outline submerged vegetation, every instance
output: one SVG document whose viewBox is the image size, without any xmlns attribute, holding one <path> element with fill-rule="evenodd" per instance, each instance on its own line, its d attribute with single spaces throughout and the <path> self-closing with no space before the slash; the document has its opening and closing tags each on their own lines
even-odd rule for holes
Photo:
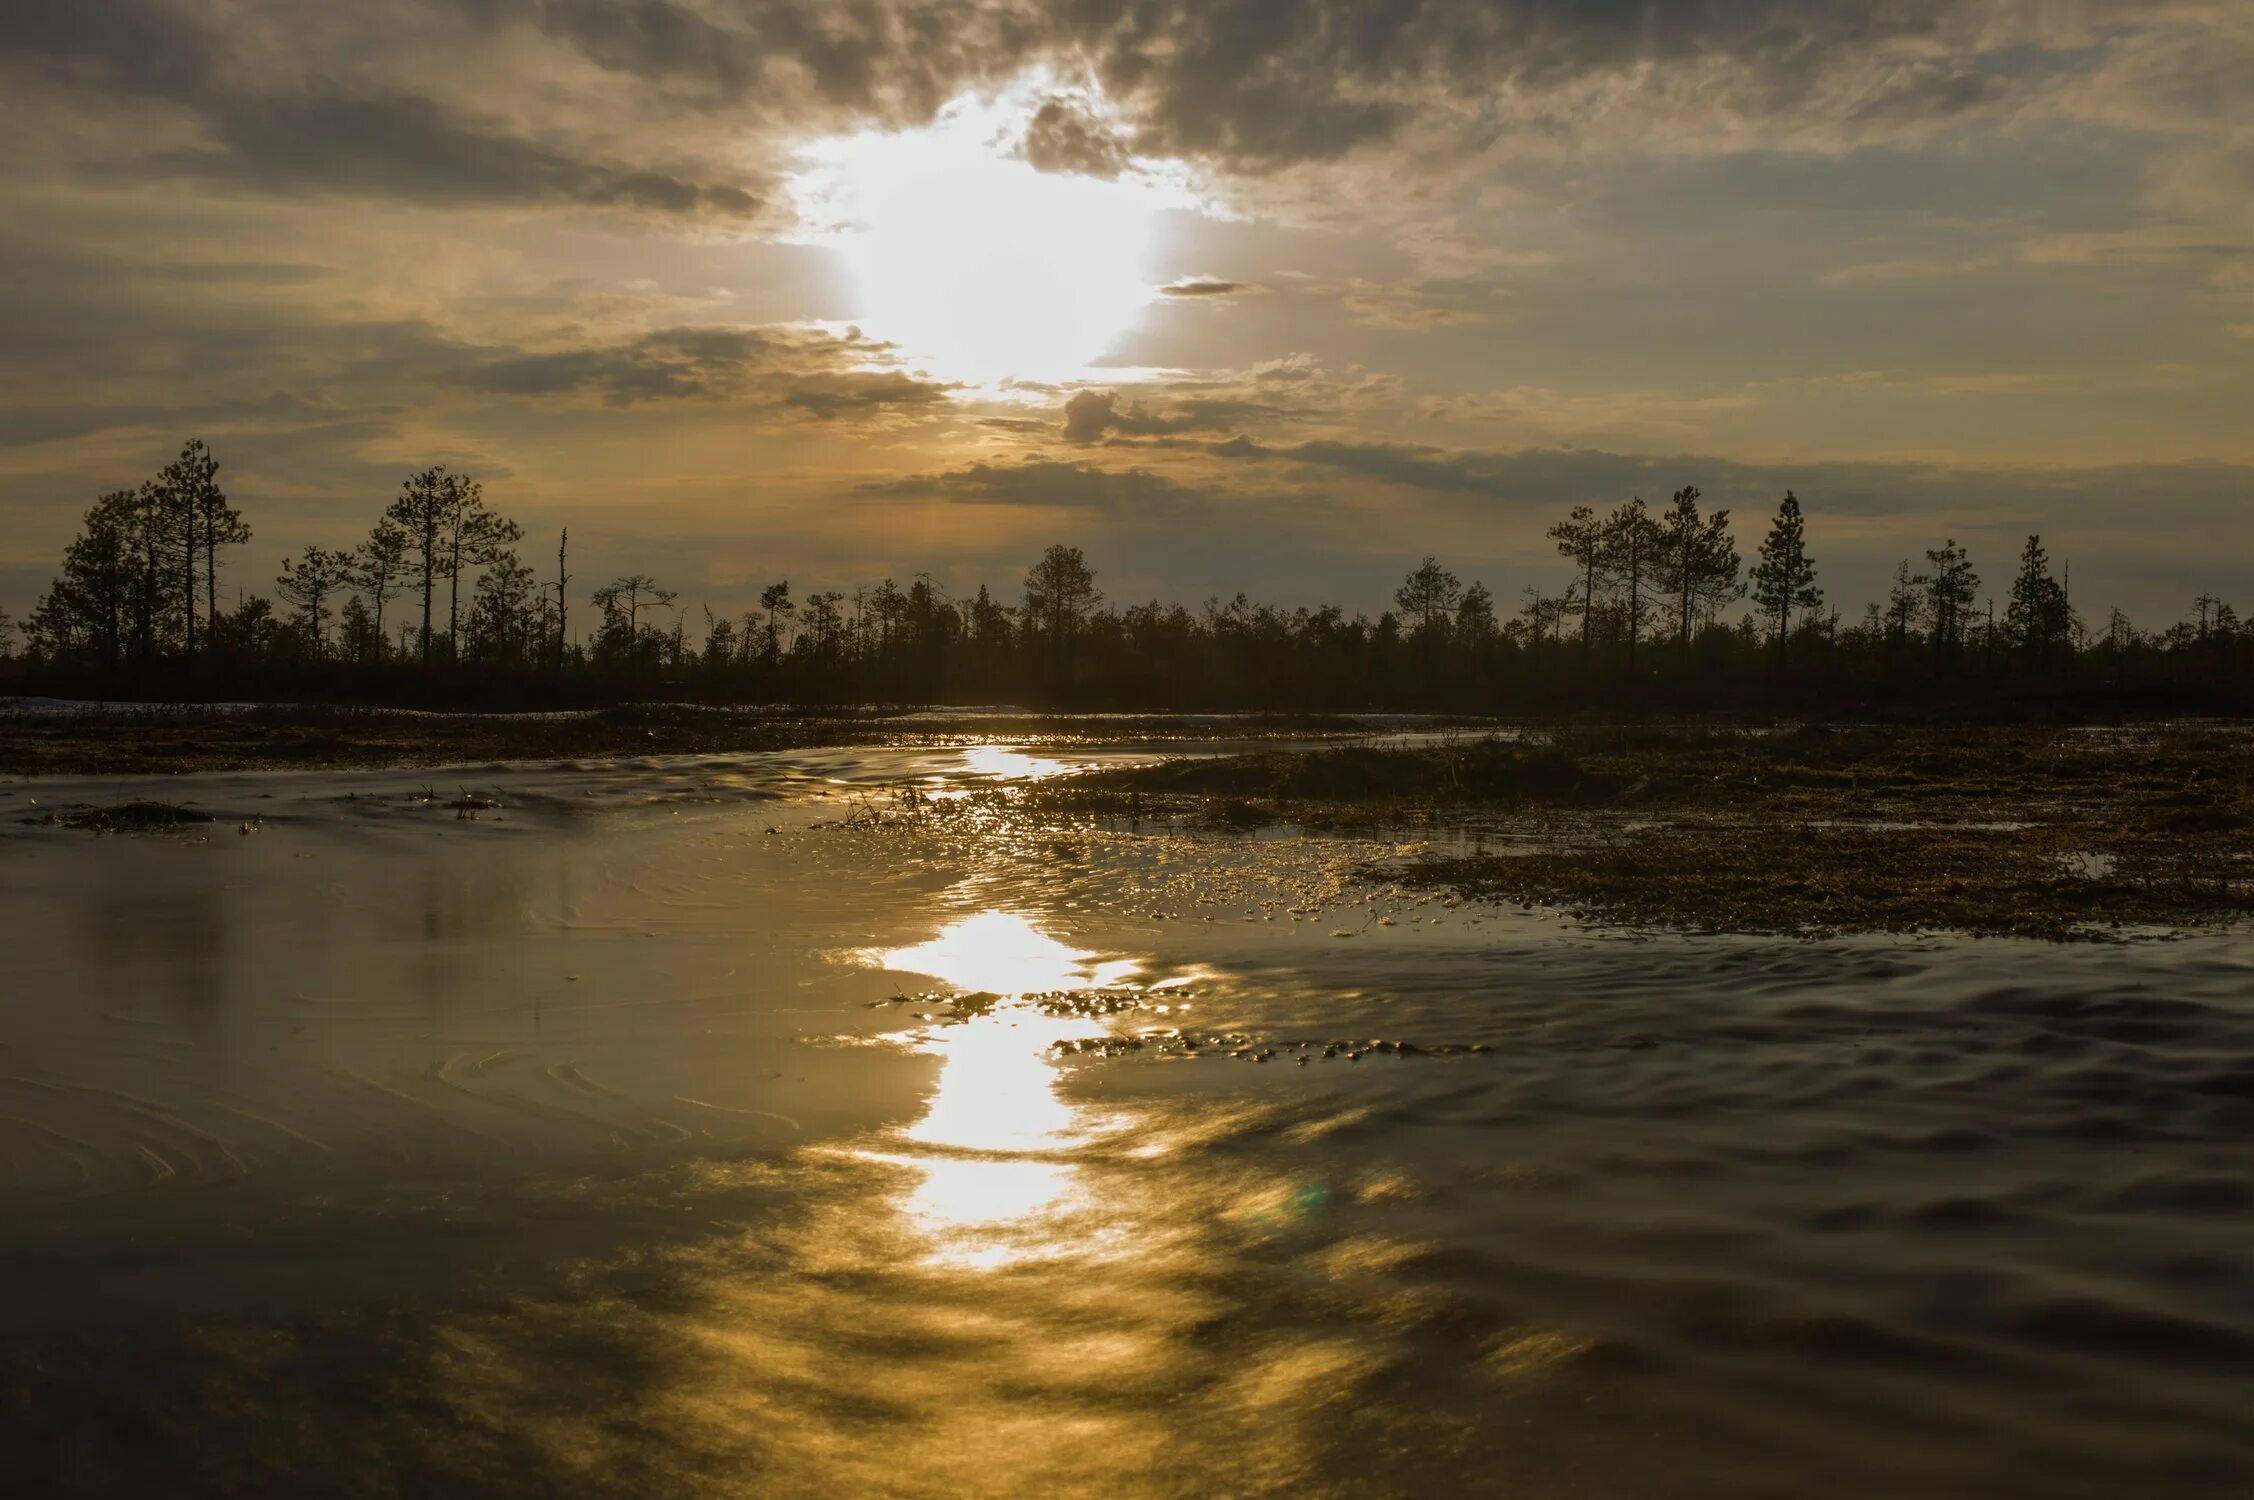
<svg viewBox="0 0 2254 1500">
<path fill-rule="evenodd" d="M 1533 586 L 1515 611 L 1431 557 L 1412 570 L 1377 615 L 1215 598 L 1201 605 L 1107 600 L 1079 547 L 1049 546 L 1013 588 L 951 592 L 928 574 L 794 594 L 788 579 L 767 583 L 741 613 L 716 613 L 642 573 L 580 588 L 569 532 L 523 556 L 524 529 L 490 505 L 479 482 L 437 466 L 409 476 L 357 547 L 309 547 L 281 564 L 272 600 L 220 583 L 229 559 L 253 534 L 220 485 L 217 459 L 193 442 L 150 481 L 97 499 L 49 588 L 20 628 L 0 614 L 0 686 L 73 696 L 355 702 L 497 709 L 599 705 L 656 699 L 722 703 L 1013 703 L 1048 707 L 1292 711 L 1434 710 L 1477 713 L 1792 712 L 2061 718 L 2254 708 L 2254 637 L 2227 603 L 2203 593 L 2182 621 L 2148 632 L 2115 610 L 2100 624 L 2082 615 L 2037 536 L 2028 537 L 2008 586 L 1986 589 L 1968 551 L 1952 539 L 1901 565 L 1886 599 L 1844 616 L 1820 581 L 1821 528 L 1788 491 L 1745 556 L 1730 515 L 1687 485 L 1660 508 L 1631 497 L 1606 513 L 1582 504 L 1548 532 L 1559 556 L 1556 589 Z"/>
<path fill-rule="evenodd" d="M 1591 921 L 1766 934 L 1940 930 L 2068 938 L 2232 920 L 2254 910 L 2254 739 L 2244 730 L 2185 726 L 2115 731 L 1808 727 L 1778 734 L 1652 730 L 1569 730 L 1523 742 L 1488 740 L 1414 748 L 1344 747 L 1297 754 L 1271 753 L 1098 772 L 1041 791 L 1049 805 L 1111 815 L 1188 818 L 1238 830 L 1280 821 L 1309 826 L 1443 820 L 1437 851 L 1378 872 L 1400 883 L 1564 909 Z"/>
</svg>

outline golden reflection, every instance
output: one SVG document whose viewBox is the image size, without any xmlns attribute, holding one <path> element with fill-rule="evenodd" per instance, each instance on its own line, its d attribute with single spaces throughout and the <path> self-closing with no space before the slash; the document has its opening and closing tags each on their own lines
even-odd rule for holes
<svg viewBox="0 0 2254 1500">
<path fill-rule="evenodd" d="M 942 1061 L 928 1110 L 902 1134 L 910 1150 L 871 1156 L 912 1169 L 919 1176 L 898 1207 L 932 1246 L 933 1260 L 962 1267 L 989 1268 L 1068 1251 L 1065 1223 L 1079 1207 L 1078 1171 L 1069 1154 L 1101 1133 L 1101 1122 L 1059 1095 L 1051 1051 L 1056 1043 L 1105 1035 L 1106 1026 L 1095 1016 L 1050 1013 L 1026 996 L 1116 986 L 1140 969 L 1133 960 L 1104 960 L 1054 939 L 1017 912 L 988 911 L 951 923 L 923 944 L 865 954 L 867 961 L 886 970 L 927 976 L 968 994 L 993 996 L 995 1002 L 960 1022 L 932 1026 L 917 1041 Z"/>
<path fill-rule="evenodd" d="M 1038 929 L 1022 914 L 990 910 L 946 925 L 935 937 L 919 945 L 871 952 L 868 959 L 885 970 L 928 976 L 962 991 L 1016 997 L 1045 991 L 1096 988 L 1122 983 L 1142 967 L 1131 959 L 1093 963 L 1094 955 L 1073 949 Z"/>
<path fill-rule="evenodd" d="M 1039 780 L 1061 775 L 1071 769 L 1062 761 L 1049 757 L 1037 756 L 1004 745 L 978 745 L 964 751 L 965 768 L 972 774 L 987 778 L 1011 780 Z"/>
</svg>

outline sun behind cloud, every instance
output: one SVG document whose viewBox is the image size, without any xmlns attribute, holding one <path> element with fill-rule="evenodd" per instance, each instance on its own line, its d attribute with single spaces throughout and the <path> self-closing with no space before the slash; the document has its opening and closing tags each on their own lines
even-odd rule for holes
<svg viewBox="0 0 2254 1500">
<path fill-rule="evenodd" d="M 869 131 L 810 143 L 789 185 L 808 239 L 840 255 L 856 291 L 855 322 L 898 347 L 909 362 L 944 379 L 991 387 L 1006 381 L 1057 382 L 1078 378 L 1116 345 L 1158 293 L 1148 268 L 1163 248 L 1162 215 L 1196 205 L 1180 171 L 1145 162 L 1102 173 L 1040 169 L 1050 155 L 1025 149 L 1025 125 L 1044 108 L 1042 80 L 1034 79 L 993 98 L 958 99 L 925 128 L 903 132 Z"/>
</svg>

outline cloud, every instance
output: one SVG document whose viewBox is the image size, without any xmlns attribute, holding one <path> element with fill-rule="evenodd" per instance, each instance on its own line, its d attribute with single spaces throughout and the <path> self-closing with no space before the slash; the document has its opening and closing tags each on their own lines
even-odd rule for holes
<svg viewBox="0 0 2254 1500">
<path fill-rule="evenodd" d="M 438 204 L 567 204 L 635 210 L 666 217 L 746 220 L 757 214 L 762 199 L 738 185 L 698 183 L 671 172 L 573 156 L 511 135 L 494 122 L 460 118 L 430 99 L 404 94 L 360 96 L 321 88 L 301 95 L 260 99 L 214 109 L 208 116 L 211 145 L 153 154 L 132 165 L 144 174 L 204 177 L 266 192 L 402 198 Z"/>
<path fill-rule="evenodd" d="M 1224 298 L 1263 290 L 1252 283 L 1208 277 L 1193 277 L 1178 280 L 1160 287 L 1160 295 L 1177 298 Z"/>
<path fill-rule="evenodd" d="M 537 141 L 497 113 L 479 113 L 426 91 L 427 75 L 410 65 L 413 47 L 399 44 L 397 59 L 376 39 L 362 56 L 330 55 L 323 50 L 324 27 L 284 5 L 255 6 L 226 25 L 200 23 L 187 9 L 153 0 L 113 0 L 98 7 L 48 5 L 39 0 L 5 0 L 0 5 L 0 68 L 40 85 L 113 96 L 127 109 L 187 120 L 195 138 L 187 144 L 97 156 L 79 165 L 99 178 L 193 178 L 265 193 L 404 199 L 442 205 L 568 204 L 676 218 L 748 221 L 760 211 L 763 197 L 741 182 L 709 181 L 662 161 L 626 161 L 565 143 L 591 122 L 551 116 Z M 500 92 L 500 76 L 472 96 Z"/>
<path fill-rule="evenodd" d="M 1202 431 L 1227 431 L 1247 423 L 1283 414 L 1278 407 L 1262 402 L 1229 399 L 1187 398 L 1161 408 L 1134 403 L 1121 407 L 1114 391 L 1081 390 L 1065 402 L 1062 432 L 1066 441 L 1082 445 L 1096 444 L 1112 434 L 1138 438 Z"/>
<path fill-rule="evenodd" d="M 782 403 L 827 419 L 873 410 L 927 407 L 947 402 L 952 385 L 931 382 L 903 372 L 854 372 L 820 376 L 799 377 Z"/>
<path fill-rule="evenodd" d="M 457 376 L 459 383 L 484 393 L 531 398 L 591 395 L 614 407 L 647 402 L 753 400 L 831 418 L 861 412 L 932 406 L 947 401 L 952 387 L 902 371 L 866 368 L 888 351 L 865 340 L 798 328 L 684 327 L 658 331 L 626 341 L 482 359 Z"/>
<path fill-rule="evenodd" d="M 724 197 L 698 207 L 740 212 L 726 192 L 763 193 L 651 157 L 692 134 L 708 159 L 763 149 L 769 171 L 786 139 L 815 131 L 921 123 L 952 97 L 1042 68 L 1068 85 L 1037 107 L 1022 149 L 1040 169 L 1116 177 L 1135 155 L 1192 159 L 1247 173 L 1273 172 L 1435 132 L 1471 152 L 1502 141 L 1552 151 L 1599 143 L 1657 153 L 1788 140 L 1829 151 L 1929 135 L 1959 120 L 2051 111 L 2143 120 L 2162 79 L 2204 53 L 2218 108 L 2233 98 L 2225 47 L 2188 48 L 2184 38 L 2227 37 L 2228 11 L 2192 3 L 2027 5 L 2016 0 L 1892 0 L 1886 5 L 1810 6 L 1795 0 L 1490 0 L 1399 0 L 797 0 L 696 4 L 666 0 L 375 0 L 330 12 L 301 0 L 238 0 L 221 8 L 185 0 L 106 0 L 100 6 L 0 0 L 0 57 L 80 88 L 172 101 L 205 119 L 251 181 L 287 162 L 272 128 L 303 123 L 302 162 L 335 159 L 347 177 L 390 190 L 423 184 L 437 168 L 426 148 L 446 139 L 473 147 L 468 177 L 554 186 L 584 167 L 595 202 L 676 202 L 682 195 L 643 174 Z M 594 130 L 630 139 L 608 154 L 571 141 Z M 423 129 L 385 117 L 396 105 L 429 104 Z M 367 143 L 339 140 L 355 123 L 372 126 Z"/>
<path fill-rule="evenodd" d="M 960 469 L 861 485 L 863 492 L 890 495 L 931 496 L 958 502 L 1001 506 L 1112 509 L 1183 505 L 1201 498 L 1201 492 L 1168 477 L 1140 468 L 1114 470 L 1083 462 L 1028 460 L 1017 463 L 992 464 L 978 461 Z"/>
<path fill-rule="evenodd" d="M 1042 103 L 1030 122 L 1022 148 L 1026 160 L 1039 172 L 1068 173 L 1113 180 L 1131 165 L 1130 153 L 1107 125 L 1080 102 L 1055 96 Z"/>
</svg>

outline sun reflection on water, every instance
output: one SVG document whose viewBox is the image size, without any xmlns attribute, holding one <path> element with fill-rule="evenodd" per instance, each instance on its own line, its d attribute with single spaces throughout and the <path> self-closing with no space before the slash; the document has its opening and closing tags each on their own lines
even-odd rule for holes
<svg viewBox="0 0 2254 1500">
<path fill-rule="evenodd" d="M 969 747 L 964 752 L 965 769 L 973 775 L 1000 780 L 1035 780 L 1051 778 L 1065 773 L 1072 768 L 1056 758 L 1035 755 L 1005 745 L 989 744 Z"/>
<path fill-rule="evenodd" d="M 995 1002 L 960 1022 L 934 1026 L 918 1042 L 942 1060 L 926 1114 L 901 1134 L 911 1150 L 870 1155 L 913 1170 L 919 1179 L 898 1204 L 903 1214 L 931 1244 L 933 1261 L 983 1269 L 1062 1253 L 1071 1246 L 1061 1230 L 1079 1204 L 1078 1170 L 1069 1153 L 1105 1132 L 1104 1121 L 1060 1096 L 1050 1053 L 1056 1043 L 1106 1034 L 1100 1017 L 1051 1013 L 1026 997 L 1038 994 L 1110 987 L 1124 982 L 1142 967 L 1131 959 L 1104 960 L 1059 941 L 1016 912 L 987 911 L 949 924 L 923 944 L 865 954 L 866 961 L 885 970 L 927 976 L 970 995 L 991 996 Z"/>
</svg>

